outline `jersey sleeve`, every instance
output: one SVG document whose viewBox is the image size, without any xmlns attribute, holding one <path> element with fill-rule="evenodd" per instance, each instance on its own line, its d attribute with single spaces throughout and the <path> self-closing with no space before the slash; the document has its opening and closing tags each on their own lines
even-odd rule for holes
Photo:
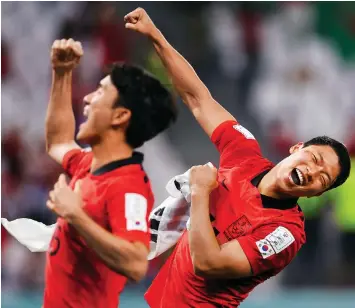
<svg viewBox="0 0 355 308">
<path fill-rule="evenodd" d="M 253 275 L 258 275 L 266 272 L 270 272 L 274 275 L 280 271 L 291 262 L 301 247 L 300 241 L 296 237 L 296 232 L 291 232 L 289 228 L 279 225 L 268 225 L 260 228 L 252 234 L 237 239 L 247 257 L 252 269 Z"/>
<path fill-rule="evenodd" d="M 149 230 L 149 222 L 148 220 L 149 214 L 152 209 L 152 205 L 148 197 L 143 194 L 127 189 L 119 188 L 119 189 L 107 204 L 107 208 L 109 223 L 113 234 L 132 242 L 139 241 L 146 245 L 149 250 L 150 235 Z"/>
<path fill-rule="evenodd" d="M 78 168 L 80 163 L 82 162 L 87 155 L 89 155 L 88 153 L 80 149 L 75 149 L 68 151 L 64 156 L 62 164 L 62 165 L 66 173 L 72 178 Z"/>
<path fill-rule="evenodd" d="M 262 157 L 260 148 L 258 143 L 254 137 L 247 129 L 242 126 L 236 121 L 226 121 L 219 125 L 214 131 L 211 136 L 211 140 L 217 148 L 220 154 L 220 167 L 230 167 L 235 165 L 240 162 L 249 158 Z"/>
</svg>

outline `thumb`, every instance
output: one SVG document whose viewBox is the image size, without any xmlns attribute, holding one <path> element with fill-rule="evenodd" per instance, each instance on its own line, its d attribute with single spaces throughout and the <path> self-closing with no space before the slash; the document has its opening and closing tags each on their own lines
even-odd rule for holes
<svg viewBox="0 0 355 308">
<path fill-rule="evenodd" d="M 205 164 L 205 166 L 209 166 L 211 169 L 215 169 L 215 167 L 211 162 L 207 162 L 209 163 Z"/>
<path fill-rule="evenodd" d="M 138 29 L 136 24 L 128 23 L 126 23 L 125 26 L 126 29 L 128 29 L 132 30 L 137 31 Z"/>
<path fill-rule="evenodd" d="M 74 188 L 74 192 L 79 195 L 81 195 L 81 182 L 83 181 L 79 180 L 77 181 L 76 182 Z"/>
<path fill-rule="evenodd" d="M 66 178 L 64 174 L 61 174 L 59 177 L 58 182 L 62 187 L 67 185 Z"/>
</svg>

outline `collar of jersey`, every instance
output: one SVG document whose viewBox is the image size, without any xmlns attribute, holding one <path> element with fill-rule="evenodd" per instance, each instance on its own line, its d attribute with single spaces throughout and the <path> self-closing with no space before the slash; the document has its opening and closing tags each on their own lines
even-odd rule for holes
<svg viewBox="0 0 355 308">
<path fill-rule="evenodd" d="M 92 175 L 97 176 L 102 175 L 109 172 L 121 167 L 134 164 L 142 164 L 144 157 L 143 153 L 137 152 L 133 152 L 133 155 L 130 157 L 125 159 L 113 161 L 103 166 L 92 172 Z"/>
<path fill-rule="evenodd" d="M 262 202 L 264 208 L 272 208 L 282 210 L 290 209 L 296 206 L 297 206 L 297 204 L 298 198 L 286 199 L 278 199 L 274 198 L 261 194 L 260 194 Z M 256 187 L 257 187 L 262 179 L 270 170 L 271 169 L 267 169 L 256 176 L 251 180 L 251 183 Z"/>
</svg>

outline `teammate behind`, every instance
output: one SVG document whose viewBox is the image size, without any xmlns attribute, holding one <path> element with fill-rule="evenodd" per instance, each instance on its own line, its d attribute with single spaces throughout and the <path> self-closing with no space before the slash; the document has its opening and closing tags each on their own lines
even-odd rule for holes
<svg viewBox="0 0 355 308">
<path fill-rule="evenodd" d="M 75 122 L 71 102 L 72 72 L 83 54 L 81 44 L 71 39 L 54 41 L 51 53 L 53 80 L 46 121 L 46 132 L 47 150 L 50 156 L 62 165 L 71 179 L 70 184 L 66 183 L 65 176 L 61 175 L 46 205 L 59 216 L 56 231 L 52 239 L 46 265 L 46 284 L 44 296 L 44 308 L 81 307 L 94 307 L 117 308 L 119 295 L 128 279 L 138 281 L 144 277 L 147 269 L 147 257 L 149 249 L 149 227 L 147 222 L 154 200 L 149 181 L 142 167 L 143 155 L 133 150 L 168 127 L 176 119 L 176 109 L 169 92 L 154 78 L 139 68 L 133 66 L 115 64 L 110 74 L 102 79 L 97 89 L 85 97 L 84 115 L 88 118 L 80 127 L 77 138 L 80 142 L 91 145 L 92 152 L 85 152 L 74 141 Z"/>
<path fill-rule="evenodd" d="M 348 152 L 344 145 L 328 137 L 318 137 L 307 142 L 297 144 L 290 149 L 290 155 L 275 166 L 262 155 L 258 144 L 251 133 L 239 124 L 234 117 L 213 99 L 210 93 L 189 64 L 165 39 L 144 10 L 139 8 L 125 16 L 126 28 L 142 33 L 150 38 L 159 56 L 167 69 L 180 96 L 220 152 L 220 165 L 218 171 L 207 166 L 200 166 L 192 168 L 190 182 L 191 196 L 190 229 L 184 233 L 170 256 L 146 293 L 146 300 L 152 308 L 174 307 L 178 308 L 191 307 L 237 307 L 255 286 L 280 272 L 294 257 L 305 242 L 304 217 L 297 203 L 297 198 L 303 196 L 312 197 L 343 184 L 349 175 L 350 163 Z"/>
</svg>

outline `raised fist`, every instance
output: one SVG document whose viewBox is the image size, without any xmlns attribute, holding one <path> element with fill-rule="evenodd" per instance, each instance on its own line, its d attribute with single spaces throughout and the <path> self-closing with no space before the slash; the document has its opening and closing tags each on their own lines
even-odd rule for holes
<svg viewBox="0 0 355 308">
<path fill-rule="evenodd" d="M 211 164 L 204 164 L 206 165 L 201 165 L 192 167 L 190 173 L 190 185 L 191 191 L 201 191 L 201 190 L 209 193 L 213 190 L 218 186 L 217 177 L 217 169 Z"/>
<path fill-rule="evenodd" d="M 53 43 L 51 51 L 51 59 L 52 67 L 56 72 L 61 73 L 72 71 L 78 64 L 83 54 L 83 50 L 80 42 L 76 41 L 72 39 L 63 39 L 61 40 L 57 40 Z"/>
<path fill-rule="evenodd" d="M 125 16 L 124 18 L 125 24 L 126 29 L 130 29 L 143 34 L 149 37 L 153 36 L 154 33 L 157 29 L 153 22 L 145 10 L 141 8 L 138 8 L 133 11 Z"/>
</svg>

